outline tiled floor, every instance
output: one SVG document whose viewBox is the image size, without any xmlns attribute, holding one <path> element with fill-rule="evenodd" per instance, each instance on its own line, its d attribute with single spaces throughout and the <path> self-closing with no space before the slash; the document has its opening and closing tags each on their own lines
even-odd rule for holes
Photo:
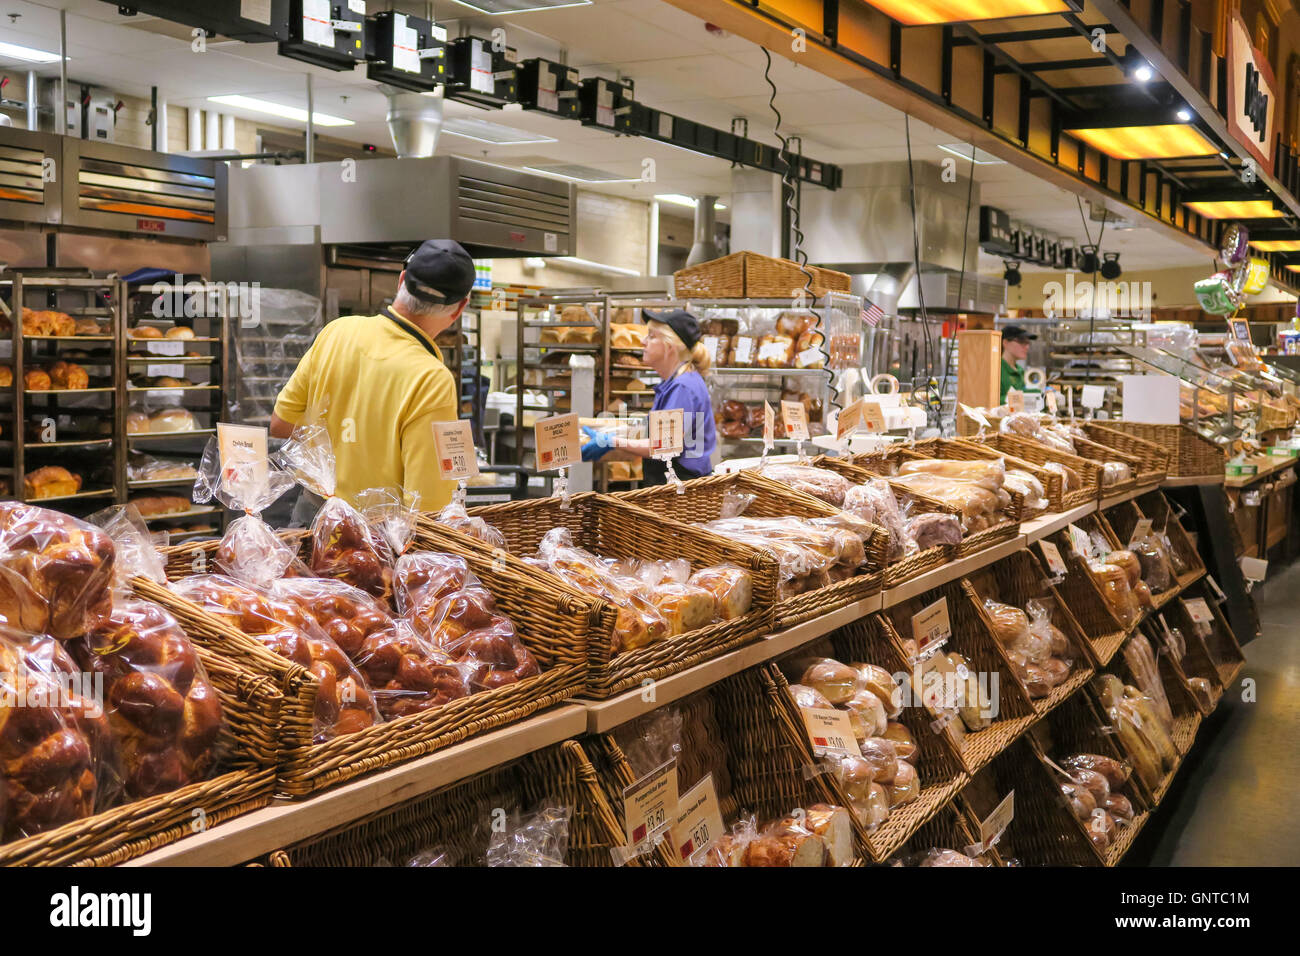
<svg viewBox="0 0 1300 956">
<path fill-rule="evenodd" d="M 1246 661 L 1235 686 L 1226 691 L 1219 709 L 1202 725 L 1196 744 L 1166 797 L 1125 860 L 1127 865 L 1176 866 L 1300 866 L 1300 829 L 1294 818 L 1300 803 L 1300 561 L 1261 586 L 1256 594 L 1261 620 L 1261 636 L 1245 645 Z M 1254 681 L 1254 702 L 1243 700 L 1249 682 Z"/>
</svg>

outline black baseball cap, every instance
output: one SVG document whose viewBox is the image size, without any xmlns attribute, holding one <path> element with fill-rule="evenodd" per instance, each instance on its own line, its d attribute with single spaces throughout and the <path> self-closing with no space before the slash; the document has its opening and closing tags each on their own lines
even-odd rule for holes
<svg viewBox="0 0 1300 956">
<path fill-rule="evenodd" d="M 1030 333 L 1022 327 L 1014 325 L 1007 325 L 1002 330 L 1002 335 L 1003 341 L 1012 341 L 1026 343 L 1037 339 L 1038 336 Z"/>
<path fill-rule="evenodd" d="M 684 310 L 670 310 L 658 312 L 643 308 L 642 314 L 646 322 L 654 321 L 670 326 L 688 349 L 693 349 L 695 345 L 700 339 L 700 328 L 696 317 Z"/>
<path fill-rule="evenodd" d="M 425 240 L 406 260 L 405 288 L 415 298 L 434 304 L 449 304 L 456 303 L 467 297 L 472 289 L 477 274 L 472 256 L 456 241 L 444 239 Z"/>
</svg>

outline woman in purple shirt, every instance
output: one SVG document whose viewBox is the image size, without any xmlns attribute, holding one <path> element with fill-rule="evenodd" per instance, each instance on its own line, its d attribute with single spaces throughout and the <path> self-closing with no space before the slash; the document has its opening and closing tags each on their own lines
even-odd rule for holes
<svg viewBox="0 0 1300 956">
<path fill-rule="evenodd" d="M 652 410 L 683 409 L 683 452 L 671 460 L 672 467 L 683 480 L 710 474 L 712 470 L 712 456 L 716 447 L 716 434 L 711 400 L 704 378 L 710 363 L 707 349 L 701 341 L 699 325 L 695 317 L 683 310 L 660 312 L 642 310 L 648 329 L 642 360 L 659 375 L 661 382 L 656 387 Z M 609 445 L 604 437 L 584 428 L 589 440 L 582 448 L 583 460 L 594 461 L 607 455 L 620 459 L 643 460 L 644 485 L 659 485 L 667 482 L 667 463 L 652 456 L 648 440 L 621 442 L 616 448 Z"/>
</svg>

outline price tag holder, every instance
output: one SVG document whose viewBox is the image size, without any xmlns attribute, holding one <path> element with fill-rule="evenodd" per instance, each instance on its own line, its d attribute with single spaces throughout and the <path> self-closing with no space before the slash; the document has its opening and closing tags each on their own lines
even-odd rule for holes
<svg viewBox="0 0 1300 956">
<path fill-rule="evenodd" d="M 678 813 L 672 831 L 672 842 L 677 851 L 677 860 L 683 865 L 696 863 L 714 841 L 725 832 L 712 774 L 708 774 L 678 799 Z"/>
<path fill-rule="evenodd" d="M 1069 537 L 1072 548 L 1081 558 L 1086 560 L 1088 558 L 1090 549 L 1090 540 L 1086 532 L 1075 525 L 1071 523 L 1067 527 Z"/>
<path fill-rule="evenodd" d="M 1039 544 L 1045 560 L 1051 573 L 1058 577 L 1063 577 L 1068 571 L 1059 550 L 1054 543 L 1043 539 Z"/>
<path fill-rule="evenodd" d="M 863 400 L 857 400 L 844 407 L 840 412 L 837 418 L 837 440 L 842 447 L 847 445 L 848 438 L 863 425 Z"/>
<path fill-rule="evenodd" d="M 1251 557 L 1242 557 L 1239 563 L 1244 577 L 1247 581 L 1256 582 L 1265 580 L 1267 574 L 1268 560 Z"/>
<path fill-rule="evenodd" d="M 763 426 L 763 442 L 764 454 L 770 453 L 774 447 L 775 435 L 775 412 L 771 405 L 766 400 L 763 404 L 764 413 Z"/>
<path fill-rule="evenodd" d="M 452 422 L 433 423 L 433 429 L 438 459 L 439 475 L 440 479 L 462 481 L 479 474 L 473 440 L 471 423 L 465 419 Z"/>
<path fill-rule="evenodd" d="M 1227 597 L 1215 580 L 1212 575 L 1207 574 L 1205 578 L 1206 582 L 1209 586 L 1214 596 L 1215 604 L 1222 604 L 1227 601 Z"/>
<path fill-rule="evenodd" d="M 835 709 L 811 708 L 800 708 L 807 733 L 815 755 L 819 757 L 832 756 L 861 756 L 861 751 L 857 741 L 847 712 Z"/>
<path fill-rule="evenodd" d="M 651 846 L 677 822 L 678 813 L 677 758 L 672 758 L 623 790 L 625 833 L 629 847 L 644 848 Z"/>
<path fill-rule="evenodd" d="M 1153 523 L 1152 519 L 1147 518 L 1143 518 L 1136 524 L 1129 541 L 1130 548 L 1134 542 L 1136 542 L 1146 538 L 1151 534 Z"/>
<path fill-rule="evenodd" d="M 1095 410 L 1102 407 L 1105 401 L 1105 387 L 1100 385 L 1084 385 L 1082 389 L 1081 401 L 1082 407 Z"/>
<path fill-rule="evenodd" d="M 887 430 L 885 417 L 881 403 L 874 401 L 862 400 L 862 423 L 867 432 L 875 434 L 882 433 Z"/>
<path fill-rule="evenodd" d="M 941 598 L 912 617 L 912 633 L 918 649 L 918 653 L 923 655 L 945 645 L 951 636 L 951 626 L 946 598 Z"/>
<path fill-rule="evenodd" d="M 1051 415 L 1056 416 L 1058 412 L 1058 401 L 1056 391 L 1050 390 L 1044 393 L 1044 399 L 1048 410 Z"/>
<path fill-rule="evenodd" d="M 1014 817 L 1014 789 L 1007 795 L 992 812 L 980 824 L 980 838 L 984 851 L 995 845 Z"/>
<path fill-rule="evenodd" d="M 957 672 L 951 661 L 943 653 L 935 653 L 913 665 L 910 679 L 915 697 L 935 719 L 930 725 L 933 732 L 940 733 L 947 729 L 953 736 L 959 746 L 964 739 L 965 729 L 955 706 Z"/>
<path fill-rule="evenodd" d="M 972 407 L 959 402 L 959 407 L 963 414 L 977 423 L 981 429 L 992 429 L 991 424 L 982 409 Z"/>
<path fill-rule="evenodd" d="M 541 419 L 535 423 L 535 436 L 538 470 L 565 469 L 581 457 L 581 446 L 579 438 L 578 414 L 564 414 Z"/>
<path fill-rule="evenodd" d="M 222 485 L 224 490 L 244 501 L 250 501 L 265 495 L 268 485 L 268 429 L 261 427 L 222 423 L 217 422 L 217 431 Z"/>
<path fill-rule="evenodd" d="M 1194 624 L 1210 624 L 1214 620 L 1212 612 L 1204 599 L 1198 598 L 1184 601 L 1183 606 Z"/>
<path fill-rule="evenodd" d="M 684 413 L 682 409 L 668 409 L 648 412 L 648 434 L 652 456 L 670 458 L 681 454 L 684 449 Z"/>
<path fill-rule="evenodd" d="M 805 442 L 809 440 L 809 434 L 806 408 L 802 402 L 781 401 L 781 411 L 784 430 L 784 437 L 799 442 Z"/>
</svg>

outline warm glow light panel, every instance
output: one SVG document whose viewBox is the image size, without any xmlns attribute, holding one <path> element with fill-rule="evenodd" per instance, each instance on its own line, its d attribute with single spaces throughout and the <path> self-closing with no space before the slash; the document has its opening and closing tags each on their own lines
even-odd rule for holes
<svg viewBox="0 0 1300 956">
<path fill-rule="evenodd" d="M 1215 219 L 1252 219 L 1279 218 L 1283 216 L 1282 212 L 1274 208 L 1270 200 L 1233 200 L 1231 201 L 1190 201 L 1183 203 L 1187 208 L 1205 217 Z"/>
<path fill-rule="evenodd" d="M 1290 240 L 1268 240 L 1252 241 L 1251 245 L 1261 252 L 1295 252 L 1300 251 L 1300 239 L 1294 239 Z"/>
<path fill-rule="evenodd" d="M 1294 264 L 1288 264 L 1284 266 L 1287 270 L 1295 272 L 1300 272 L 1300 265 Z"/>
<path fill-rule="evenodd" d="M 1073 8 L 1061 0 L 870 0 L 870 4 L 904 25 L 917 25 L 949 23 L 1073 12 Z"/>
<path fill-rule="evenodd" d="M 1113 127 L 1064 130 L 1070 135 L 1108 155 L 1121 160 L 1164 159 L 1213 155 L 1219 151 L 1193 127 L 1181 124 Z"/>
</svg>

